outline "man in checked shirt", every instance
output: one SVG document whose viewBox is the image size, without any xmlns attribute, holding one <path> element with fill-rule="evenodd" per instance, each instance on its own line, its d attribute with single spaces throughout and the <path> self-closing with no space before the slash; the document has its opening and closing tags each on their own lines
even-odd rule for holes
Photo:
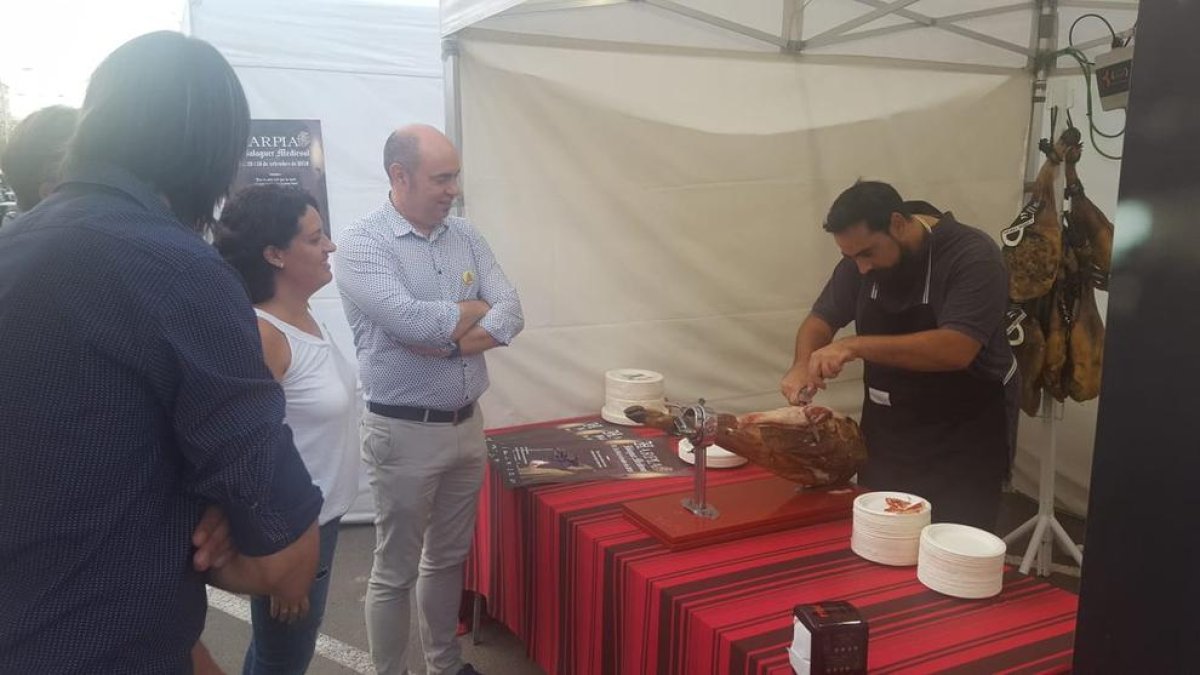
<svg viewBox="0 0 1200 675">
<path fill-rule="evenodd" d="M 354 337 L 368 408 L 363 424 L 363 451 L 376 504 L 377 545 L 365 606 L 371 654 L 380 675 L 403 674 L 407 663 L 411 590 L 416 588 L 421 640 L 429 675 L 476 673 L 462 661 L 456 634 L 464 562 L 471 543 L 485 460 L 484 425 L 475 403 L 489 386 L 484 351 L 509 344 L 525 325 L 519 298 L 482 236 L 465 219 L 448 216 L 459 191 L 460 162 L 456 149 L 444 135 L 428 126 L 408 126 L 393 132 L 384 146 L 384 163 L 391 187 L 388 201 L 344 232 L 335 255 L 336 277 Z"/>
</svg>

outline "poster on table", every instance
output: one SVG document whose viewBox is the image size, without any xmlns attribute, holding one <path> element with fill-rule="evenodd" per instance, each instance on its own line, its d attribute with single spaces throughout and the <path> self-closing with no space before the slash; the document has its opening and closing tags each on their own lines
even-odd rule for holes
<svg viewBox="0 0 1200 675">
<path fill-rule="evenodd" d="M 318 202 L 326 234 L 331 233 L 321 124 L 319 120 L 252 120 L 246 153 L 240 165 L 230 194 L 235 194 L 242 189 L 254 185 L 271 184 L 297 187 L 307 192 Z"/>
<path fill-rule="evenodd" d="M 585 421 L 508 432 L 487 437 L 489 460 L 508 488 L 553 483 L 683 476 L 691 470 L 674 455 L 672 439 L 659 435 L 647 435 L 644 430 L 631 429 L 597 421 Z"/>
</svg>

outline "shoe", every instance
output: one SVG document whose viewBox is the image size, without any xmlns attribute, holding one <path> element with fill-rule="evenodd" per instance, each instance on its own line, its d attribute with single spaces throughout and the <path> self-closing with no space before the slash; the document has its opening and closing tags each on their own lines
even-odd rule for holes
<svg viewBox="0 0 1200 675">
<path fill-rule="evenodd" d="M 472 665 L 468 663 L 463 665 L 458 672 L 457 675 L 481 675 L 483 674 L 478 672 Z"/>
</svg>

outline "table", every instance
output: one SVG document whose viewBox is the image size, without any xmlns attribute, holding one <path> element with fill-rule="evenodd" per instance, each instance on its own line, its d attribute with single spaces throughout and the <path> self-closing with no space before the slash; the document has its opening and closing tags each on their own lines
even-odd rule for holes
<svg viewBox="0 0 1200 675">
<path fill-rule="evenodd" d="M 869 662 L 871 672 L 1062 672 L 1070 669 L 1078 597 L 1008 569 L 1002 594 L 983 601 L 956 600 L 928 590 L 916 580 L 915 568 L 893 568 L 869 563 L 849 551 L 850 523 L 848 519 L 672 553 L 621 514 L 620 505 L 627 500 L 690 489 L 690 478 L 594 482 L 507 490 L 489 469 L 482 492 L 474 547 L 467 566 L 467 589 L 484 597 L 489 614 L 524 640 L 530 657 L 551 675 L 790 674 L 786 650 L 792 639 L 791 610 L 797 604 L 833 599 L 849 600 L 867 617 L 870 627 Z M 750 480 L 767 475 L 759 468 L 710 471 L 710 485 Z"/>
</svg>

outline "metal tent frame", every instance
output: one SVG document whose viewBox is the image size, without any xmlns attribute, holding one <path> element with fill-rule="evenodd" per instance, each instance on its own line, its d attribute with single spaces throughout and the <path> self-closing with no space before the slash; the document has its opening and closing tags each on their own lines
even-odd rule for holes
<svg viewBox="0 0 1200 675">
<path fill-rule="evenodd" d="M 935 17 L 907 9 L 921 0 L 848 0 L 873 10 L 826 30 L 806 40 L 801 39 L 807 5 L 813 0 L 783 0 L 780 36 L 714 14 L 695 9 L 674 0 L 552 0 L 530 5 L 518 5 L 500 13 L 509 16 L 619 5 L 640 4 L 657 8 L 702 24 L 756 40 L 786 53 L 801 54 L 814 48 L 847 43 L 919 29 L 931 29 L 947 32 L 1032 59 L 1039 52 L 1036 44 L 1022 45 L 962 26 L 965 21 L 1032 10 L 1033 22 L 1032 33 L 1037 34 L 1037 22 L 1061 8 L 1134 11 L 1139 6 L 1135 0 L 1029 0 Z M 890 17 L 907 19 L 905 23 L 875 28 L 868 27 Z M 1106 43 L 1105 39 L 1099 38 L 1076 45 L 1083 50 Z M 446 36 L 451 39 L 465 28 Z"/>
</svg>

